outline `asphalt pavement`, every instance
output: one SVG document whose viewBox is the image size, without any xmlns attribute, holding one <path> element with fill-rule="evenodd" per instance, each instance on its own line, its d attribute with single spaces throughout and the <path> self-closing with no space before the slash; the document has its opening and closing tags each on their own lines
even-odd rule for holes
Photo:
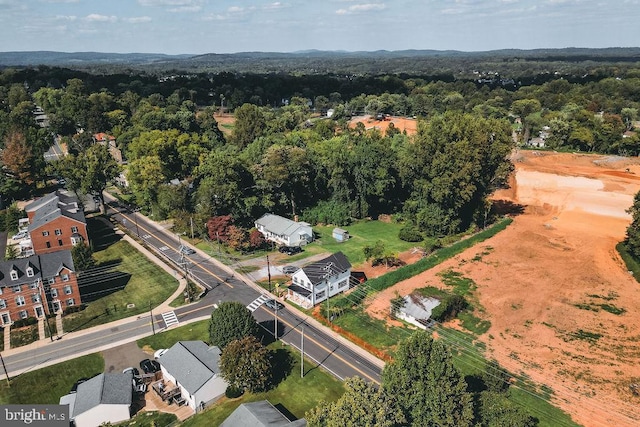
<svg viewBox="0 0 640 427">
<path fill-rule="evenodd" d="M 196 248 L 194 255 L 185 256 L 176 249 L 182 244 L 187 244 L 181 237 L 139 213 L 131 211 L 120 205 L 109 195 L 105 194 L 111 216 L 133 236 L 138 237 L 139 242 L 129 239 L 160 266 L 175 276 L 182 285 L 168 301 L 172 300 L 184 290 L 185 276 L 202 286 L 205 294 L 197 302 L 173 309 L 166 303 L 153 309 L 153 314 L 144 314 L 64 335 L 62 339 L 57 341 L 41 340 L 26 346 L 2 352 L 10 376 L 98 351 L 102 351 L 131 342 L 167 328 L 161 315 L 174 310 L 180 325 L 210 318 L 211 311 L 222 301 L 238 301 L 248 306 L 255 307 L 252 303 L 274 297 L 253 282 L 250 277 L 242 275 Z M 339 335 L 289 304 L 276 313 L 260 303 L 253 313 L 259 324 L 268 331 L 275 334 L 282 342 L 300 350 L 304 341 L 304 352 L 306 357 L 341 379 L 356 375 L 370 381 L 379 382 L 384 362 Z"/>
</svg>

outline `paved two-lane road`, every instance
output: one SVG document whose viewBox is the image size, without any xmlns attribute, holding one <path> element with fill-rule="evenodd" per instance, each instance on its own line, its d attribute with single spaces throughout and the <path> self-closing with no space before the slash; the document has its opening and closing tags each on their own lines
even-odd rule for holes
<svg viewBox="0 0 640 427">
<path fill-rule="evenodd" d="M 208 318 L 212 310 L 222 301 L 238 301 L 247 306 L 257 300 L 262 301 L 264 292 L 249 280 L 201 252 L 186 256 L 178 252 L 179 245 L 185 243 L 180 237 L 156 224 L 145 217 L 120 206 L 107 196 L 111 216 L 134 235 L 139 235 L 146 246 L 168 260 L 182 274 L 188 274 L 189 278 L 201 284 L 206 290 L 206 294 L 196 303 L 181 307 L 174 311 L 181 323 Z M 371 381 L 379 382 L 382 362 L 291 307 L 287 305 L 277 312 L 278 338 L 288 344 L 300 349 L 304 329 L 304 355 L 316 363 L 308 369 L 321 365 L 340 379 L 356 375 Z M 137 318 L 90 330 L 70 334 L 55 342 L 43 341 L 35 349 L 5 356 L 5 363 L 10 376 L 18 373 L 108 348 L 152 334 L 154 327 L 157 332 L 165 327 L 160 313 L 154 312 L 152 329 L 150 314 L 141 315 Z M 274 311 L 261 304 L 253 313 L 259 324 L 267 330 L 273 333 L 276 317 Z"/>
</svg>

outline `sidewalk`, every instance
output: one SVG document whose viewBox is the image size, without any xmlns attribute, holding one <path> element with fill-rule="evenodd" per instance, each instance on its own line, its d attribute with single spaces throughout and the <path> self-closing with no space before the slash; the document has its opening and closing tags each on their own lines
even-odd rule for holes
<svg viewBox="0 0 640 427">
<path fill-rule="evenodd" d="M 168 305 L 185 291 L 186 281 L 179 272 L 163 262 L 161 258 L 122 231 L 116 230 L 123 238 L 153 262 L 170 274 L 177 278 L 179 285 L 177 290 L 164 302 L 158 306 L 153 308 L 154 317 L 166 312 L 175 310 Z M 324 331 L 342 345 L 349 348 L 363 358 L 382 368 L 385 362 L 331 329 L 325 326 L 311 316 L 299 310 L 294 306 L 290 304 L 286 308 L 314 327 Z M 137 315 L 78 331 L 68 333 L 64 336 L 74 338 L 99 331 L 106 331 L 127 323 L 149 316 L 146 312 Z M 272 296 L 247 276 L 216 260 L 203 251 L 185 241 L 183 244 L 187 244 L 203 256 L 208 257 L 215 261 L 219 268 L 236 277 L 259 293 Z M 4 351 L 5 355 L 17 354 L 48 345 L 52 342 L 47 339 L 37 341 L 28 345 Z M 92 349 L 91 353 L 99 351 L 139 339 L 151 334 L 147 333 L 141 336 L 130 338 L 121 342 L 111 343 L 99 348 Z M 208 319 L 209 315 L 179 323 L 183 325 Z M 162 229 L 162 226 L 149 218 L 145 217 L 154 227 Z M 62 362 L 71 358 L 55 360 L 50 364 Z M 138 211 L 137 215 L 143 216 Z M 78 354 L 73 357 L 84 355 Z M 295 344 L 290 345 L 297 348 Z"/>
<path fill-rule="evenodd" d="M 166 312 L 175 310 L 169 304 L 185 291 L 186 286 L 186 282 L 181 273 L 169 266 L 149 250 L 143 246 L 139 242 L 119 230 L 115 232 L 123 237 L 122 238 L 133 246 L 150 260 L 172 276 L 177 277 L 178 287 L 174 293 L 165 301 L 153 309 L 154 317 Z M 148 316 L 147 312 L 121 319 L 74 332 L 64 333 L 64 337 L 74 338 L 104 330 L 109 330 L 114 328 Z M 27 345 L 9 349 L 3 351 L 3 355 L 7 356 L 21 353 L 40 348 L 57 341 L 52 341 L 48 338 L 36 341 Z"/>
</svg>

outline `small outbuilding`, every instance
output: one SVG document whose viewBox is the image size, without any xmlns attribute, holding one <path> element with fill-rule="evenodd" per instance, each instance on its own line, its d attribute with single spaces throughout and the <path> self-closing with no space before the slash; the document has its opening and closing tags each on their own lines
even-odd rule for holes
<svg viewBox="0 0 640 427">
<path fill-rule="evenodd" d="M 339 228 L 335 227 L 332 232 L 332 236 L 336 241 L 341 242 L 347 241 L 350 237 L 349 232 L 346 230 Z"/>
</svg>

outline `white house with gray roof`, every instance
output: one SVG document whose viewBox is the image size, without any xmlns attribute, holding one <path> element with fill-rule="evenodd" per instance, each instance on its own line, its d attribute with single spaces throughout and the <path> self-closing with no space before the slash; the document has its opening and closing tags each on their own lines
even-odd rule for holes
<svg viewBox="0 0 640 427">
<path fill-rule="evenodd" d="M 59 403 L 62 405 L 69 404 L 69 419 L 74 422 L 76 427 L 96 427 L 108 422 L 113 424 L 127 420 L 131 418 L 131 410 L 133 391 L 133 373 L 104 373 L 96 376 L 85 382 L 78 385 L 76 393 L 72 393 L 61 397 Z"/>
<path fill-rule="evenodd" d="M 260 401 L 241 404 L 227 419 L 220 424 L 220 427 L 302 427 L 307 426 L 307 422 L 304 418 L 302 419 L 291 421 L 280 411 L 267 400 Z"/>
<path fill-rule="evenodd" d="M 254 222 L 256 229 L 261 232 L 266 240 L 275 242 L 275 243 L 288 246 L 298 246 L 310 243 L 313 239 L 313 231 L 309 223 L 295 221 L 273 214 L 266 214 Z"/>
<path fill-rule="evenodd" d="M 351 264 L 342 252 L 338 252 L 319 261 L 306 265 L 292 274 L 292 284 L 288 287 L 287 298 L 300 305 L 306 308 L 310 308 L 335 295 L 344 292 L 350 288 Z"/>
<path fill-rule="evenodd" d="M 158 357 L 164 380 L 172 382 L 180 388 L 182 397 L 189 406 L 195 411 L 199 410 L 223 396 L 229 384 L 221 377 L 219 365 L 221 350 L 215 346 L 209 346 L 202 341 L 180 341 Z"/>
</svg>

